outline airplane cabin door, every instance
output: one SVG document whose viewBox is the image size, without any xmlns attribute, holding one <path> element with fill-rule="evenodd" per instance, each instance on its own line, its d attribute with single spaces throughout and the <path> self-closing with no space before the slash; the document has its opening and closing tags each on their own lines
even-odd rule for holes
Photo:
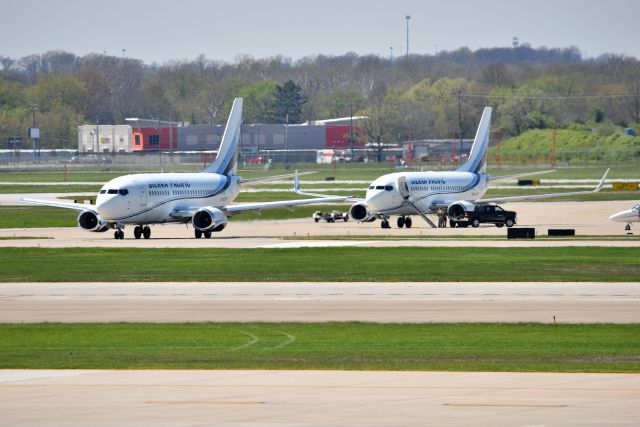
<svg viewBox="0 0 640 427">
<path fill-rule="evenodd" d="M 408 185 L 406 182 L 406 176 L 400 176 L 398 179 L 398 189 L 402 197 L 406 200 L 409 198 L 410 194 Z"/>
<path fill-rule="evenodd" d="M 140 184 L 139 186 L 139 190 L 140 194 L 139 195 L 140 205 L 144 207 L 147 206 L 148 201 L 148 197 L 146 185 L 144 184 Z"/>
</svg>

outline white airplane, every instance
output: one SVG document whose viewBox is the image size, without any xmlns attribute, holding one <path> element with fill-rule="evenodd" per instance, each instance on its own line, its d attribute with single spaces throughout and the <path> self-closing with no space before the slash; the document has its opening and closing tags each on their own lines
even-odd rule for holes
<svg viewBox="0 0 640 427">
<path fill-rule="evenodd" d="M 349 215 L 357 221 L 366 222 L 380 218 L 382 228 L 390 228 L 389 219 L 391 215 L 398 215 L 397 224 L 399 228 L 405 227 L 410 228 L 412 224 L 411 215 L 420 215 L 430 226 L 436 227 L 426 215 L 443 208 L 447 210 L 447 215 L 454 224 L 464 216 L 465 212 L 472 212 L 477 205 L 585 194 L 599 191 L 603 185 L 609 170 L 606 171 L 599 184 L 592 190 L 586 191 L 492 198 L 481 198 L 487 190 L 490 181 L 509 179 L 543 173 L 539 172 L 497 177 L 493 178 L 486 174 L 487 160 L 486 154 L 489 143 L 491 108 L 487 107 L 484 111 L 467 161 L 455 171 L 447 172 L 401 172 L 384 175 L 372 182 L 367 191 L 364 199 L 349 198 L 357 202 L 350 208 Z M 298 194 L 320 196 L 317 194 L 301 192 L 298 188 Z"/>
<path fill-rule="evenodd" d="M 243 183 L 292 176 L 292 174 L 250 179 L 244 179 L 236 175 L 238 151 L 242 118 L 242 99 L 236 97 L 225 129 L 217 158 L 200 173 L 158 173 L 126 175 L 115 178 L 104 185 L 97 196 L 95 205 L 32 199 L 23 199 L 26 203 L 79 210 L 78 224 L 81 228 L 94 232 L 102 232 L 115 228 L 114 238 L 124 239 L 123 227 L 134 224 L 134 237 L 148 239 L 151 235 L 149 224 L 168 223 L 192 223 L 196 238 L 210 238 L 212 232 L 222 231 L 226 227 L 228 218 L 235 214 L 247 211 L 257 212 L 263 209 L 340 201 L 344 201 L 345 197 L 317 197 L 309 199 L 252 203 L 231 204 L 238 194 Z M 299 182 L 296 174 L 296 187 Z"/>
<path fill-rule="evenodd" d="M 621 222 L 626 222 L 625 230 L 629 231 L 631 228 L 631 223 L 636 222 L 640 222 L 640 202 L 630 209 L 618 212 L 610 216 L 609 219 L 614 221 Z"/>
</svg>

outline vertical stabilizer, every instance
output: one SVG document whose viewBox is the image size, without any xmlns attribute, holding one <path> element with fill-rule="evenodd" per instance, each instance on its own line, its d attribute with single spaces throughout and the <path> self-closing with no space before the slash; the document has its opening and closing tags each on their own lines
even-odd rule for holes
<svg viewBox="0 0 640 427">
<path fill-rule="evenodd" d="M 243 98 L 235 98 L 233 104 L 223 135 L 216 159 L 202 171 L 227 175 L 235 175 L 237 170 L 237 164 L 242 118 L 242 110 Z"/>
<path fill-rule="evenodd" d="M 493 108 L 489 107 L 485 107 L 480 121 L 468 159 L 464 164 L 456 170 L 460 171 L 478 173 L 485 173 L 487 165 L 487 151 L 489 143 L 491 114 Z"/>
</svg>

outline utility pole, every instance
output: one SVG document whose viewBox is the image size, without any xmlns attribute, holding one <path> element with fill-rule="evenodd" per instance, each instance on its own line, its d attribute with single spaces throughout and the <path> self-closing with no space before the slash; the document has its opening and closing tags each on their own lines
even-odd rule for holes
<svg viewBox="0 0 640 427">
<path fill-rule="evenodd" d="M 389 47 L 390 51 L 390 62 L 393 62 L 393 46 L 391 46 Z"/>
<path fill-rule="evenodd" d="M 288 127 L 289 115 L 290 114 L 286 113 L 285 120 L 285 168 L 289 167 L 288 166 Z"/>
<path fill-rule="evenodd" d="M 406 15 L 406 56 L 408 59 L 409 53 L 409 22 L 411 18 L 411 16 L 410 15 Z"/>
</svg>

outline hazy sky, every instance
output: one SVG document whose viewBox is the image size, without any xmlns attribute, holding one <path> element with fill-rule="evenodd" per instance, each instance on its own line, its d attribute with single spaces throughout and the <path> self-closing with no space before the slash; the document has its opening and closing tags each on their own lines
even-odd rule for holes
<svg viewBox="0 0 640 427">
<path fill-rule="evenodd" d="M 406 15 L 410 15 L 410 53 L 432 53 L 437 50 L 453 50 L 463 46 L 471 48 L 510 46 L 513 35 L 532 46 L 563 47 L 576 46 L 589 58 L 605 53 L 624 54 L 640 58 L 640 0 L 611 0 L 601 1 L 579 0 L 395 0 L 391 1 L 353 0 L 296 1 L 292 0 L 231 0 L 223 1 L 183 0 L 174 1 L 158 0 L 0 0 L 0 11 L 3 18 L 0 27 L 0 55 L 16 58 L 50 50 L 63 50 L 82 55 L 93 52 L 120 55 L 126 48 L 126 56 L 159 63 L 174 59 L 192 59 L 203 53 L 208 59 L 232 61 L 243 54 L 261 58 L 280 54 L 294 59 L 317 54 L 339 55 L 348 52 L 388 56 L 393 46 L 394 57 L 404 53 L 406 48 Z"/>
</svg>

